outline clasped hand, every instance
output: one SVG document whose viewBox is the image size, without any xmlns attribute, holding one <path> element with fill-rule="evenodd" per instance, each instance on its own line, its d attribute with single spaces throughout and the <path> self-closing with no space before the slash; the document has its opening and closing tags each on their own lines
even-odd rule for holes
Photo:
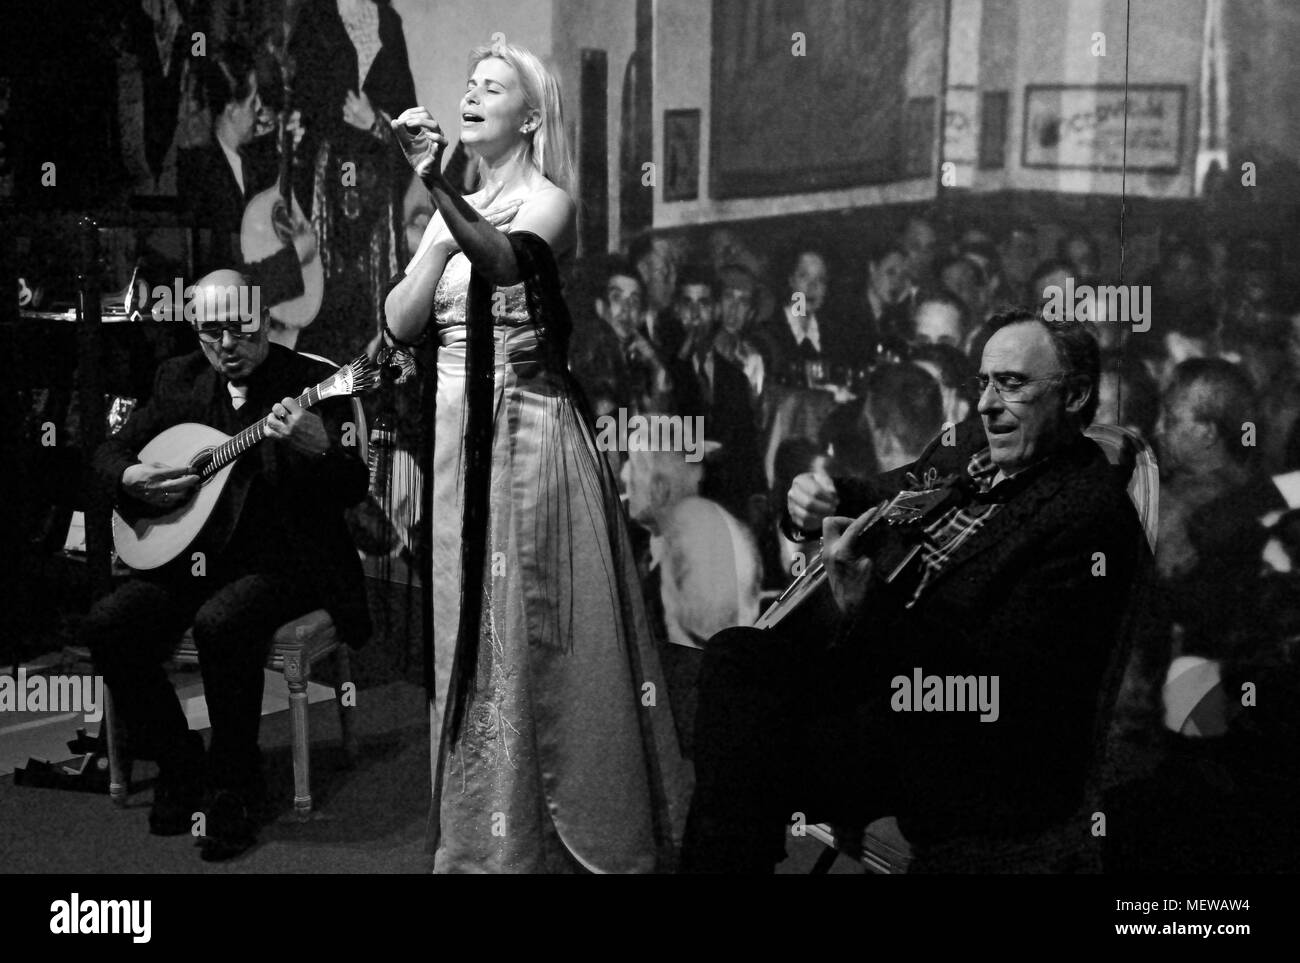
<svg viewBox="0 0 1300 963">
<path fill-rule="evenodd" d="M 428 110 L 422 107 L 413 107 L 406 110 L 390 123 L 393 133 L 408 162 L 419 178 L 428 186 L 441 175 L 443 153 L 448 143 L 448 139 Z"/>
</svg>

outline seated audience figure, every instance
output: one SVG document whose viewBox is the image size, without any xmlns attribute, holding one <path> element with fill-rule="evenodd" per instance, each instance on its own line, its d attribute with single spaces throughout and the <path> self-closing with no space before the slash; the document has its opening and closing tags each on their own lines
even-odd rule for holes
<svg viewBox="0 0 1300 963">
<path fill-rule="evenodd" d="M 670 636 L 665 612 L 663 580 L 664 532 L 672 509 L 685 499 L 698 497 L 703 471 L 701 464 L 687 461 L 683 452 L 638 450 L 629 452 L 621 468 L 620 479 L 632 525 L 631 532 L 648 618 L 658 646 L 666 683 L 669 687 L 678 734 L 686 754 L 691 735 L 694 704 L 691 698 L 700 660 L 698 648 L 669 643 Z"/>
<path fill-rule="evenodd" d="M 943 423 L 957 425 L 969 419 L 977 419 L 974 379 L 974 369 L 960 349 L 944 344 L 916 346 L 911 352 L 910 360 L 931 375 L 940 387 L 943 410 Z"/>
<path fill-rule="evenodd" d="M 1255 390 L 1241 368 L 1221 359 L 1191 359 L 1175 367 L 1162 398 L 1156 437 L 1162 479 L 1156 561 L 1161 576 L 1168 578 L 1186 574 L 1199 562 L 1189 539 L 1186 524 L 1192 512 L 1220 496 L 1243 488 L 1255 475 L 1255 450 L 1243 425 L 1255 419 Z"/>
<path fill-rule="evenodd" d="M 1161 524 L 1157 558 L 1160 563 L 1162 601 L 1182 653 L 1213 657 L 1256 616 L 1256 592 L 1260 559 L 1270 539 L 1268 523 L 1292 505 L 1277 479 L 1261 469 L 1256 447 L 1250 443 L 1249 426 L 1256 403 L 1251 381 L 1235 366 L 1220 359 L 1196 359 L 1179 365 L 1166 391 L 1157 438 L 1160 448 L 1162 480 L 1160 510 Z"/>
<path fill-rule="evenodd" d="M 1158 599 L 1162 621 L 1169 626 L 1174 655 L 1185 654 L 1217 658 L 1243 622 L 1243 613 L 1254 611 L 1259 560 L 1269 538 L 1265 522 L 1288 506 L 1276 482 L 1262 470 L 1249 433 L 1255 401 L 1252 385 L 1241 370 L 1221 359 L 1195 359 L 1178 366 L 1165 393 L 1157 436 L 1162 474 L 1157 558 L 1160 578 Z"/>
<path fill-rule="evenodd" d="M 256 843 L 258 808 L 264 795 L 258 739 L 264 672 L 273 633 L 285 623 L 314 609 L 327 608 L 344 640 L 356 646 L 368 639 L 370 625 L 360 563 L 344 522 L 344 510 L 365 497 L 369 474 L 356 449 L 345 444 L 344 425 L 353 417 L 348 399 L 333 399 L 306 410 L 294 400 L 306 387 L 322 381 L 334 369 L 270 342 L 265 316 L 250 328 L 218 293 L 211 302 L 205 295 L 250 283 L 236 272 L 223 269 L 201 279 L 195 294 L 201 351 L 168 361 L 159 369 L 153 395 L 95 455 L 94 469 L 124 515 L 166 516 L 191 496 L 199 479 L 184 466 L 141 463 L 138 452 L 162 430 L 191 421 L 234 434 L 266 417 L 266 441 L 236 462 L 228 489 L 198 540 L 162 568 L 139 572 L 94 606 L 83 625 L 83 635 L 110 690 L 133 754 L 158 761 L 159 775 L 148 825 L 155 835 L 190 835 L 194 814 L 204 809 L 205 777 L 209 791 L 201 856 L 206 860 L 229 859 Z M 212 730 L 206 761 L 201 736 L 191 730 L 162 665 L 190 625 L 198 651 Z"/>
<path fill-rule="evenodd" d="M 823 425 L 820 437 L 824 449 L 832 458 L 835 472 L 840 475 L 866 477 L 891 470 L 918 458 L 928 442 L 945 426 L 942 388 L 937 379 L 918 364 L 906 362 L 881 363 L 870 373 L 864 386 L 865 401 L 842 404 Z"/>
<path fill-rule="evenodd" d="M 955 256 L 944 260 L 939 269 L 939 277 L 942 287 L 956 295 L 965 306 L 967 315 L 975 323 L 981 323 L 987 318 L 989 292 L 986 272 L 976 259 L 964 256 Z"/>
<path fill-rule="evenodd" d="M 965 342 L 969 325 L 970 313 L 964 302 L 954 294 L 943 289 L 937 289 L 917 295 L 914 303 L 911 340 L 912 345 L 931 344 L 943 344 L 960 348 Z"/>
<path fill-rule="evenodd" d="M 1100 251 L 1094 238 L 1085 230 L 1072 230 L 1063 236 L 1057 246 L 1057 259 L 1068 266 L 1076 284 L 1093 283 L 1100 273 Z"/>
<path fill-rule="evenodd" d="M 909 281 L 907 254 L 900 245 L 890 242 L 878 246 L 869 252 L 867 260 L 867 284 L 865 302 L 865 314 L 853 339 L 863 346 L 849 345 L 851 350 L 855 349 L 855 360 L 862 364 L 870 364 L 875 358 L 866 353 L 880 340 L 906 341 L 910 333 L 910 303 L 912 292 Z"/>
<path fill-rule="evenodd" d="M 926 446 L 944 427 L 944 414 L 941 390 L 934 378 L 914 363 L 879 365 L 871 373 L 867 382 L 866 400 L 862 407 L 862 414 L 874 448 L 875 461 L 880 472 L 887 472 L 914 462 L 920 457 Z"/>
<path fill-rule="evenodd" d="M 806 363 L 822 362 L 833 351 L 836 333 L 824 312 L 830 282 L 827 262 L 820 252 L 802 249 L 794 258 L 787 281 L 789 293 L 780 311 L 762 331 L 756 332 L 766 343 L 766 354 L 772 361 L 773 373 L 787 384 L 805 384 Z"/>
<path fill-rule="evenodd" d="M 853 486 L 814 486 L 810 497 L 790 496 L 791 520 L 806 533 L 821 529 L 834 601 L 841 614 L 838 643 L 825 648 L 785 623 L 771 630 L 730 629 L 709 642 L 701 675 L 695 754 L 697 784 L 684 844 L 683 868 L 695 872 L 766 872 L 784 855 L 783 834 L 793 814 L 847 828 L 891 816 L 915 855 L 913 869 L 1094 869 L 1100 857 L 1086 794 L 1103 681 L 1112 674 L 1129 593 L 1143 561 L 1145 539 L 1132 504 L 1102 451 L 1081 433 L 1093 416 L 1099 360 L 1095 340 L 1079 324 L 1052 324 L 1024 311 L 997 317 L 979 369 L 988 382 L 978 404 L 984 429 L 965 430 L 950 447 L 937 438 L 913 464 Z M 956 474 L 972 501 L 953 505 L 924 527 L 920 568 L 906 584 L 886 583 L 857 538 L 870 515 L 858 513 L 932 470 L 937 477 Z M 919 675 L 1000 681 L 997 723 L 984 723 L 974 711 L 924 712 L 899 686 Z M 1107 578 L 1094 576 L 1099 551 L 1106 558 Z"/>
<path fill-rule="evenodd" d="M 753 301 L 755 313 L 750 325 L 761 327 L 767 324 L 777 309 L 777 297 L 767 282 L 770 275 L 767 258 L 761 256 L 741 241 L 733 229 L 720 228 L 711 232 L 706 240 L 709 253 L 709 263 L 716 277 L 721 278 L 723 269 L 730 266 L 738 266 L 746 270 L 755 281 L 756 289 Z"/>
<path fill-rule="evenodd" d="M 675 401 L 674 413 L 687 418 L 703 417 L 704 437 L 721 446 L 707 458 L 702 495 L 712 498 L 740 517 L 749 520 L 750 499 L 765 490 L 755 414 L 750 402 L 750 386 L 742 371 L 718 353 L 714 343 L 720 327 L 713 289 L 706 275 L 689 268 L 680 271 L 674 313 L 684 335 L 680 350 L 670 365 Z"/>
<path fill-rule="evenodd" d="M 1012 301 L 1018 300 L 1027 288 L 1036 267 L 1039 263 L 1037 228 L 1026 222 L 1014 222 L 1005 229 L 998 247 L 1002 269 L 1005 279 L 1005 297 Z M 1037 296 L 1028 303 L 1037 303 Z"/>
<path fill-rule="evenodd" d="M 671 357 L 679 351 L 683 333 L 674 315 L 673 302 L 677 285 L 677 273 L 679 266 L 671 243 L 666 238 L 643 234 L 632 243 L 628 257 L 642 283 L 644 298 L 641 318 L 638 323 L 639 330 L 664 357 Z"/>
<path fill-rule="evenodd" d="M 763 345 L 754 335 L 758 290 L 754 275 L 745 267 L 738 265 L 725 265 L 717 271 L 715 286 L 719 324 L 714 341 L 714 349 L 718 355 L 741 370 L 749 383 L 756 416 L 762 401 L 767 367 L 763 352 Z"/>
<path fill-rule="evenodd" d="M 1096 420 L 1100 424 L 1115 425 L 1133 430 L 1149 443 L 1153 440 L 1160 407 L 1160 395 L 1158 387 L 1143 364 L 1132 355 L 1116 350 L 1103 353 L 1098 408 Z"/>
<path fill-rule="evenodd" d="M 977 266 L 985 280 L 981 292 L 984 308 L 978 319 L 981 323 L 1009 303 L 1019 303 L 1019 294 L 1011 294 L 1013 290 L 1018 292 L 1020 288 L 1011 289 L 1007 287 L 1007 281 L 1002 266 L 1001 257 L 996 247 L 990 242 L 978 242 L 963 243 L 958 252 L 960 256 L 969 260 Z"/>
<path fill-rule="evenodd" d="M 1227 293 L 1223 324 L 1229 330 L 1248 329 L 1274 309 L 1277 298 L 1279 273 L 1277 253 L 1270 241 L 1260 237 L 1247 237 L 1233 245 L 1229 253 L 1231 280 Z"/>
<path fill-rule="evenodd" d="M 1270 312 L 1251 328 L 1223 331 L 1219 346 L 1219 356 L 1238 364 L 1258 389 L 1258 409 L 1255 417 L 1261 466 L 1269 471 L 1278 472 L 1289 469 L 1287 453 L 1289 439 L 1300 420 L 1300 368 L 1295 367 L 1289 354 L 1290 325 L 1281 314 Z"/>
<path fill-rule="evenodd" d="M 907 270 L 910 282 L 914 289 L 928 287 L 937 284 L 936 263 L 940 255 L 941 246 L 938 233 L 932 221 L 926 216 L 919 214 L 909 218 L 900 234 L 899 241 L 907 256 Z"/>
<path fill-rule="evenodd" d="M 637 412 L 666 410 L 672 406 L 671 382 L 666 361 L 638 327 L 642 304 L 642 282 L 632 266 L 614 257 L 598 259 L 590 268 L 594 289 L 592 296 L 595 317 L 575 317 L 575 329 L 570 351 L 570 370 L 587 391 L 597 384 L 613 389 L 619 406 Z"/>
<path fill-rule="evenodd" d="M 752 625 L 758 616 L 762 565 L 751 531 L 717 503 L 702 497 L 688 497 L 669 507 L 660 522 L 662 542 L 660 557 L 662 569 L 661 588 L 668 642 L 702 649 L 715 634 L 732 625 Z"/>
<path fill-rule="evenodd" d="M 1024 294 L 1024 302 L 1027 307 L 1041 306 L 1050 299 L 1054 288 L 1064 291 L 1067 280 L 1073 278 L 1077 279 L 1070 264 L 1059 260 L 1048 260 L 1039 263 L 1032 273 Z"/>
</svg>

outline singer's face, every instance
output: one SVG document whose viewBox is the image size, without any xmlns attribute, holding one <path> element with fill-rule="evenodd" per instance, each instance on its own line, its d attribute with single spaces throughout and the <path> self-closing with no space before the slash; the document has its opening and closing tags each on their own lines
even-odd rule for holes
<svg viewBox="0 0 1300 963">
<path fill-rule="evenodd" d="M 526 105 L 517 73 L 508 63 L 496 58 L 486 58 L 478 63 L 467 83 L 466 91 L 461 102 L 461 139 L 464 144 L 480 149 L 495 144 L 507 144 L 525 138 L 521 128 L 535 121 Z"/>
</svg>

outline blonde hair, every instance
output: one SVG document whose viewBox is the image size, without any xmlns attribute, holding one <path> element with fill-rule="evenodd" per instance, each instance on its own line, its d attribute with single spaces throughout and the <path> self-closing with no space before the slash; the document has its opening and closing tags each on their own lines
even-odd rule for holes
<svg viewBox="0 0 1300 963">
<path fill-rule="evenodd" d="M 573 163 L 563 116 L 562 101 L 559 84 L 553 72 L 532 52 L 521 46 L 500 41 L 478 46 L 471 51 L 468 68 L 470 75 L 481 61 L 492 58 L 499 59 L 511 66 L 519 78 L 526 107 L 540 111 L 542 121 L 528 136 L 527 157 L 551 182 L 572 195 L 574 176 Z"/>
</svg>

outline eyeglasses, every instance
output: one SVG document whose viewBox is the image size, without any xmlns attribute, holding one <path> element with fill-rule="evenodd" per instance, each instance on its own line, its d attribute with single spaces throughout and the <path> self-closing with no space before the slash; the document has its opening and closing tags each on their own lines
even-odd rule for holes
<svg viewBox="0 0 1300 963">
<path fill-rule="evenodd" d="M 980 398 L 990 385 L 1003 401 L 1016 402 L 1027 400 L 1030 393 L 1028 389 L 1032 385 L 1042 383 L 1054 383 L 1064 381 L 1068 376 L 1064 374 L 1035 379 L 1027 379 L 1014 375 L 993 375 L 980 374 L 969 380 L 970 386 Z"/>
<path fill-rule="evenodd" d="M 249 327 L 247 322 L 236 320 L 223 325 L 215 324 L 206 324 L 196 329 L 199 339 L 203 342 L 209 344 L 217 344 L 221 342 L 225 334 L 229 332 L 236 341 L 250 340 L 255 337 L 261 328 L 261 321 L 255 322 Z"/>
</svg>

